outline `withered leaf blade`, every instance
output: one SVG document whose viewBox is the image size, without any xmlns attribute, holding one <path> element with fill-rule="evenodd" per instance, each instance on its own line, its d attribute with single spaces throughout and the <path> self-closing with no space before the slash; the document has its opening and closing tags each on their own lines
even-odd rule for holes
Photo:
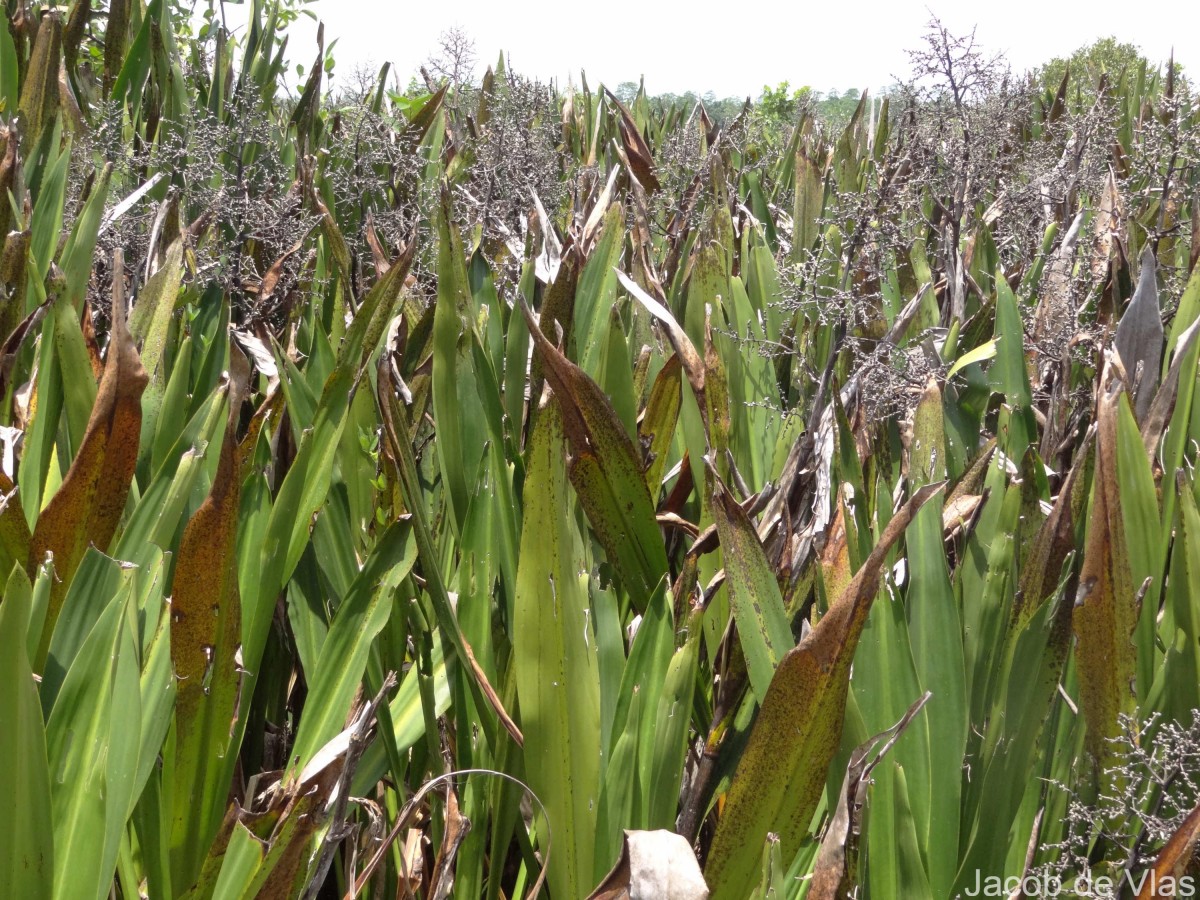
<svg viewBox="0 0 1200 900">
<path fill-rule="evenodd" d="M 1042 283 L 1039 302 L 1035 312 L 1033 331 L 1035 340 L 1054 340 L 1073 329 L 1076 313 L 1071 298 L 1071 281 L 1078 239 L 1085 214 L 1081 211 L 1073 221 L 1061 243 L 1048 264 Z"/>
<path fill-rule="evenodd" d="M 1157 279 L 1157 264 L 1153 249 L 1148 244 L 1142 255 L 1139 279 L 1135 292 L 1117 327 L 1114 344 L 1126 372 L 1134 387 L 1135 412 L 1140 423 L 1148 410 L 1158 384 L 1164 333 L 1160 312 Z"/>
<path fill-rule="evenodd" d="M 51 11 L 42 17 L 23 83 L 19 104 L 19 112 L 23 125 L 22 152 L 27 158 L 36 146 L 45 128 L 53 122 L 60 100 L 58 79 L 62 49 L 62 23 L 58 13 Z"/>
<path fill-rule="evenodd" d="M 141 397 L 149 381 L 126 325 L 122 252 L 118 248 L 114 260 L 114 289 L 111 336 L 108 353 L 95 402 L 78 451 L 60 487 L 38 517 L 25 570 L 32 580 L 47 554 L 53 554 L 58 579 L 53 584 L 35 668 L 41 669 L 68 586 L 89 544 L 104 552 L 111 543 L 124 510 L 137 459 L 142 415 Z"/>
<path fill-rule="evenodd" d="M 668 309 L 644 290 L 632 279 L 618 269 L 616 272 L 618 280 L 631 296 L 644 306 L 666 329 L 668 339 L 680 360 L 685 374 L 697 398 L 702 397 L 705 389 L 705 365 L 691 340 Z"/>
<path fill-rule="evenodd" d="M 652 152 L 638 128 L 635 119 L 626 107 L 612 92 L 605 89 L 610 101 L 616 106 L 619 115 L 618 124 L 623 146 L 628 157 L 632 173 L 648 192 L 652 193 L 660 190 L 660 184 L 654 171 L 654 164 Z"/>
<path fill-rule="evenodd" d="M 242 623 L 238 586 L 237 535 L 240 486 L 236 424 L 249 373 L 249 364 L 235 344 L 231 344 L 231 375 L 228 388 L 230 410 L 218 463 L 209 495 L 186 524 L 180 543 L 172 588 L 171 656 L 177 682 L 173 778 L 172 865 L 193 878 L 199 874 L 204 852 L 219 825 L 226 799 L 224 765 L 213 761 L 225 759 L 238 711 L 241 677 L 238 661 Z"/>
<path fill-rule="evenodd" d="M 1049 515 L 1042 523 L 1032 539 L 1026 560 L 1021 572 L 1019 587 L 1012 614 L 1013 620 L 1018 626 L 1024 626 L 1045 600 L 1051 597 L 1060 579 L 1064 563 L 1074 546 L 1075 512 L 1073 503 L 1078 486 L 1086 481 L 1087 470 L 1092 461 L 1092 439 L 1090 435 L 1077 452 L 1075 460 L 1064 481 Z"/>
<path fill-rule="evenodd" d="M 1115 248 L 1115 242 L 1124 242 L 1123 223 L 1123 210 L 1115 174 L 1110 167 L 1093 226 L 1095 240 L 1090 268 L 1093 281 L 1098 283 L 1106 276 Z"/>
<path fill-rule="evenodd" d="M 432 900 L 445 900 L 452 896 L 454 884 L 454 862 L 462 843 L 471 831 L 472 823 L 461 811 L 457 793 L 452 786 L 448 786 L 445 810 L 445 829 L 435 865 L 428 894 Z"/>
<path fill-rule="evenodd" d="M 1157 453 L 1159 444 L 1174 411 L 1185 366 L 1200 335 L 1200 318 L 1189 326 L 1179 337 L 1167 375 L 1150 404 L 1146 414 L 1139 423 L 1147 454 L 1152 458 Z"/>
<path fill-rule="evenodd" d="M 761 860 L 761 849 L 769 831 L 778 834 L 784 858 L 795 853 L 805 835 L 825 785 L 828 767 L 840 742 L 852 658 L 880 584 L 882 567 L 891 549 L 922 506 L 945 487 L 941 481 L 922 488 L 893 516 L 861 568 L 821 621 L 782 660 L 768 690 L 735 773 L 709 853 L 705 873 L 715 898 L 742 897 L 746 883 L 751 883 Z"/>
<path fill-rule="evenodd" d="M 5 472 L 0 468 L 0 561 L 11 570 L 12 565 L 17 562 L 22 563 L 28 558 L 31 536 L 16 486 Z"/>
<path fill-rule="evenodd" d="M 1200 197 L 1193 199 L 1191 214 L 1192 234 L 1188 260 L 1188 271 L 1189 275 L 1195 270 L 1197 263 L 1200 259 Z"/>
<path fill-rule="evenodd" d="M 1105 369 L 1096 411 L 1097 426 L 1094 495 L 1089 515 L 1091 523 L 1083 549 L 1083 560 L 1071 623 L 1078 642 L 1076 656 L 1079 673 L 1080 697 L 1087 728 L 1087 746 L 1097 762 L 1109 758 L 1114 751 L 1108 739 L 1119 735 L 1119 715 L 1131 711 L 1134 700 L 1131 684 L 1135 673 L 1136 653 L 1133 641 L 1137 612 L 1121 508 L 1116 455 L 1119 405 L 1125 387 L 1111 362 Z"/>
<path fill-rule="evenodd" d="M 5 196 L 19 185 L 20 164 L 17 152 L 18 135 L 16 129 L 0 126 L 0 190 Z M 0 211 L 0 236 L 10 236 L 5 239 L 7 244 L 11 238 L 9 231 L 12 224 L 12 211 L 6 207 Z M 8 276 L 15 267 L 9 260 L 11 255 L 6 245 L 4 263 L 0 265 L 0 278 L 9 284 L 16 283 Z M 24 251 L 19 258 L 22 268 L 24 264 Z M 28 235 L 24 241 L 28 245 Z"/>
<path fill-rule="evenodd" d="M 673 353 L 666 361 L 653 383 L 642 415 L 638 424 L 638 437 L 645 451 L 645 479 L 652 501 L 656 501 L 661 490 L 670 444 L 674 436 L 682 404 L 681 381 L 682 369 L 678 354 Z"/>
</svg>

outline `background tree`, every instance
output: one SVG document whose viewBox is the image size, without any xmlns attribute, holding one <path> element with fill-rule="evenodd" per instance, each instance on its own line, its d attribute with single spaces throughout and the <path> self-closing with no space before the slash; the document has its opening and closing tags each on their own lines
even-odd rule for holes
<svg viewBox="0 0 1200 900">
<path fill-rule="evenodd" d="M 455 26 L 442 32 L 438 37 L 437 48 L 428 58 L 424 67 L 435 82 L 448 81 L 454 89 L 472 83 L 478 59 L 475 42 L 468 32 L 462 27 Z"/>
<path fill-rule="evenodd" d="M 1034 70 L 1033 76 L 1040 90 L 1051 97 L 1057 92 L 1066 73 L 1070 72 L 1069 90 L 1066 98 L 1076 110 L 1086 108 L 1095 101 L 1101 78 L 1105 77 L 1111 87 L 1122 77 L 1135 79 L 1154 75 L 1158 71 L 1135 45 L 1109 35 L 1077 49 L 1067 57 L 1055 57 Z M 1186 89 L 1186 83 L 1181 77 L 1180 87 Z"/>
</svg>

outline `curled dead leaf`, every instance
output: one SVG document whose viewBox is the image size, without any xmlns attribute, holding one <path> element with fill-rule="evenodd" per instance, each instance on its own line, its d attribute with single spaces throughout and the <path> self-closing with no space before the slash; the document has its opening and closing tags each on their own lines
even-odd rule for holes
<svg viewBox="0 0 1200 900">
<path fill-rule="evenodd" d="M 589 896 L 587 900 L 707 900 L 709 892 L 691 846 L 684 837 L 666 830 L 643 831 L 625 830 L 621 854 L 613 869 Z"/>
</svg>

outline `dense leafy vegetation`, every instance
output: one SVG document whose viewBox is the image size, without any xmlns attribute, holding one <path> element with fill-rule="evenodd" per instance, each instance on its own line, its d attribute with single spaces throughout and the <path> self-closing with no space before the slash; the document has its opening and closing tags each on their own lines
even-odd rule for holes
<svg viewBox="0 0 1200 900">
<path fill-rule="evenodd" d="M 395 92 L 387 72 L 331 94 L 323 43 L 296 97 L 282 89 L 291 4 L 252 0 L 247 32 L 234 37 L 216 14 L 194 29 L 167 0 L 43 7 L 10 0 L 0 38 L 0 236 L 0 436 L 0 800 L 11 816 L 0 846 L 0 896 L 28 898 L 313 896 L 620 897 L 651 863 L 700 867 L 712 897 L 951 897 L 990 877 L 1131 879 L 1135 892 L 1187 873 L 1197 833 L 1200 684 L 1200 447 L 1198 107 L 1182 77 L 1131 58 L 1100 74 L 1067 68 L 1052 81 L 1016 77 L 935 24 L 913 58 L 913 80 L 881 100 L 861 97 L 842 123 L 784 88 L 732 115 L 586 85 L 562 93 L 496 65 L 476 85 L 451 79 Z M 669 853 L 638 849 L 654 829 L 681 835 Z"/>
</svg>

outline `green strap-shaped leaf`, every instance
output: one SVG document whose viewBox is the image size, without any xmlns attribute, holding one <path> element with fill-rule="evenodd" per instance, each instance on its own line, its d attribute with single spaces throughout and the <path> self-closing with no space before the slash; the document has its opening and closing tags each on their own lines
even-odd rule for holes
<svg viewBox="0 0 1200 900">
<path fill-rule="evenodd" d="M 244 572 L 239 584 L 244 612 L 242 634 L 244 667 L 254 674 L 264 648 L 277 595 L 290 578 L 309 540 L 310 522 L 325 501 L 352 392 L 368 357 L 374 352 L 397 303 L 412 257 L 411 247 L 369 291 L 344 338 L 334 370 L 324 387 L 310 427 L 306 431 L 272 508 L 261 551 L 260 566 L 255 572 Z M 243 703 L 248 705 L 250 697 L 243 693 Z"/>
<path fill-rule="evenodd" d="M 56 777 L 51 787 L 55 842 L 55 898 L 101 898 L 108 895 L 125 826 L 133 805 L 142 725 L 138 663 L 129 606 L 133 594 L 127 584 L 114 598 L 91 597 L 92 602 L 107 603 L 104 611 L 76 656 L 62 686 L 47 725 L 48 758 Z"/>
<path fill-rule="evenodd" d="M 557 405 L 545 406 L 530 438 L 513 639 L 517 687 L 525 744 L 525 766 L 529 785 L 545 806 L 552 845 L 548 863 L 552 896 L 583 897 L 591 887 L 598 798 L 599 688 L 595 643 L 589 636 L 587 576 L 582 574 L 566 478 L 564 429 Z"/>
<path fill-rule="evenodd" d="M 1129 403 L 1123 402 L 1118 406 L 1116 469 L 1118 489 L 1121 502 L 1121 526 L 1124 532 L 1131 583 L 1137 591 L 1150 579 L 1141 601 L 1135 640 L 1137 650 L 1136 695 L 1144 704 L 1161 661 L 1156 634 L 1165 557 L 1160 558 L 1159 549 L 1171 536 L 1163 533 L 1152 460 L 1146 451 Z"/>
<path fill-rule="evenodd" d="M 905 535 L 909 576 L 906 593 L 912 654 L 921 687 L 933 694 L 920 724 L 930 731 L 928 796 L 918 796 L 916 781 L 909 798 L 923 845 L 940 848 L 938 853 L 929 854 L 928 875 L 935 897 L 947 894 L 956 871 L 961 778 L 947 776 L 962 769 L 970 715 L 967 699 L 962 621 L 950 581 L 943 541 L 942 501 L 935 497 L 915 515 Z M 909 476 L 914 490 L 945 478 L 946 447 L 942 397 L 936 381 L 931 379 L 914 414 Z"/>
<path fill-rule="evenodd" d="M 960 371 L 967 366 L 994 358 L 997 351 L 997 340 L 994 338 L 959 356 L 948 371 L 945 377 L 947 381 Z"/>
<path fill-rule="evenodd" d="M 347 593 L 340 603 L 320 652 L 316 667 L 309 680 L 309 691 L 294 748 L 292 765 L 298 773 L 312 758 L 313 754 L 340 731 L 360 685 L 372 644 L 387 621 L 393 606 L 392 593 L 410 571 L 417 556 L 409 519 L 392 523 L 379 539 Z"/>
<path fill-rule="evenodd" d="M 692 612 L 687 628 L 687 641 L 672 656 L 668 666 L 653 728 L 654 736 L 650 759 L 638 764 L 650 770 L 647 828 L 674 830 L 690 732 L 692 706 L 702 633 L 702 610 Z"/>
<path fill-rule="evenodd" d="M 777 581 L 752 522 L 735 500 L 710 464 L 708 472 L 711 487 L 710 506 L 722 547 L 734 616 L 752 688 L 759 699 L 765 697 L 780 660 L 794 645 L 788 617 Z"/>
<path fill-rule="evenodd" d="M 1032 396 L 1024 355 L 1024 331 L 1016 299 L 1001 272 L 996 276 L 997 296 L 995 323 L 996 358 L 988 372 L 989 380 L 994 390 L 1004 395 L 1008 409 L 1002 411 L 999 439 L 1001 446 L 1012 460 L 1022 459 L 1026 448 L 1035 438 L 1037 431 L 1032 411 Z"/>
<path fill-rule="evenodd" d="M 74 222 L 71 233 L 63 249 L 59 264 L 66 279 L 65 298 L 75 310 L 81 310 L 91 276 L 95 251 L 111 182 L 113 167 L 111 163 L 107 163 L 96 180 L 85 204 Z"/>
<path fill-rule="evenodd" d="M 636 448 L 601 388 L 551 343 L 522 301 L 522 308 L 548 381 L 554 391 L 571 450 L 570 477 L 591 526 L 611 562 L 618 570 L 636 608 L 644 610 L 655 587 L 667 572 L 666 553 Z"/>
<path fill-rule="evenodd" d="M 437 431 L 437 453 L 448 494 L 448 510 L 456 532 L 460 532 L 466 516 L 470 492 L 467 485 L 468 472 L 474 473 L 474 466 L 466 463 L 463 452 L 464 428 L 460 409 L 458 375 L 460 335 L 469 324 L 467 279 L 460 238 L 450 221 L 449 198 L 443 193 L 438 215 L 438 289 L 433 330 L 432 395 Z"/>
<path fill-rule="evenodd" d="M 32 605 L 32 587 L 21 566 L 15 566 L 11 571 L 0 607 L 0 774 L 0 803 L 13 817 L 14 824 L 0 843 L 0 896 L 44 900 L 51 896 L 54 852 L 50 807 L 50 782 L 44 726 L 33 673 L 26 650 L 26 636 Z"/>
</svg>

